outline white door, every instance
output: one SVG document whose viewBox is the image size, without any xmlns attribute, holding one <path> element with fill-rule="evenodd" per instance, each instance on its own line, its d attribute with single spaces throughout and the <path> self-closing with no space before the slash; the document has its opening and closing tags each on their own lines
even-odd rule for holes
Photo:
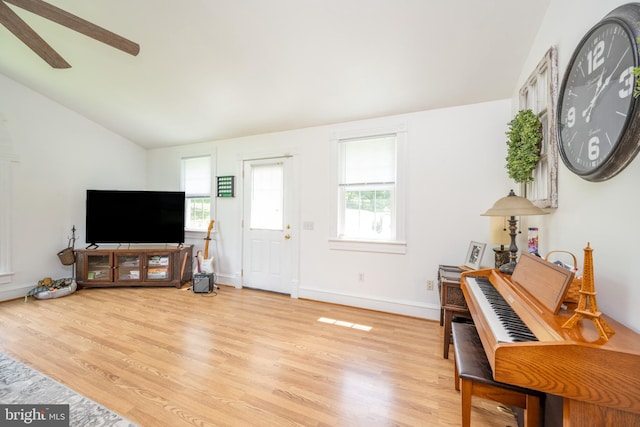
<svg viewBox="0 0 640 427">
<path fill-rule="evenodd" d="M 243 166 L 244 170 L 243 189 L 244 202 L 243 233 L 243 286 L 287 294 L 295 293 L 293 277 L 294 263 L 292 247 L 295 237 L 292 221 L 291 157 L 278 158 L 245 161 Z"/>
</svg>

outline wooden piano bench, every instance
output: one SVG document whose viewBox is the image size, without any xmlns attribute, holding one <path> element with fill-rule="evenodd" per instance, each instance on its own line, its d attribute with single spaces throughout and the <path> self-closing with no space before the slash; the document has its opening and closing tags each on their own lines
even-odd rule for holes
<svg viewBox="0 0 640 427">
<path fill-rule="evenodd" d="M 544 397 L 544 393 L 537 391 L 495 381 L 492 372 L 491 367 L 486 355 L 475 326 L 470 324 L 452 322 L 452 329 L 453 341 L 455 356 L 454 364 L 455 370 L 455 389 L 461 391 L 462 407 L 462 427 L 471 427 L 471 401 L 474 396 L 499 402 L 506 406 L 524 408 L 524 427 L 538 427 L 541 419 L 541 402 Z"/>
</svg>

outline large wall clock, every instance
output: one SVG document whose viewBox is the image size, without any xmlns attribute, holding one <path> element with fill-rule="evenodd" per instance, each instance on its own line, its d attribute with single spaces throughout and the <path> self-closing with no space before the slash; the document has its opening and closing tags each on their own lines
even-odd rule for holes
<svg viewBox="0 0 640 427">
<path fill-rule="evenodd" d="M 558 105 L 558 141 L 560 154 L 565 165 L 574 173 L 588 181 L 603 181 L 613 177 L 625 168 L 635 157 L 640 147 L 640 104 L 637 108 L 634 95 L 635 77 L 632 70 L 638 66 L 638 48 L 637 39 L 640 35 L 640 3 L 629 3 L 615 9 L 588 31 L 578 45 L 570 61 L 562 83 Z"/>
</svg>

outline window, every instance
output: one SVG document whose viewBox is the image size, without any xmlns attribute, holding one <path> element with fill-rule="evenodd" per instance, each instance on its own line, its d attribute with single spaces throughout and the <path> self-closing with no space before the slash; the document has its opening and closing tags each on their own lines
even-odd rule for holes
<svg viewBox="0 0 640 427">
<path fill-rule="evenodd" d="M 345 238 L 389 241 L 395 239 L 395 221 L 396 135 L 384 135 L 375 137 L 343 140 L 339 141 L 339 193 L 338 210 L 339 238 Z"/>
<path fill-rule="evenodd" d="M 183 175 L 182 183 L 186 198 L 185 205 L 185 228 L 189 230 L 207 230 L 210 222 L 211 214 L 211 156 L 202 156 L 182 159 L 182 171 Z"/>
<path fill-rule="evenodd" d="M 282 162 L 277 163 L 257 164 L 251 166 L 251 202 L 250 229 L 275 230 L 284 230 L 284 166 Z"/>
<path fill-rule="evenodd" d="M 335 237 L 332 241 L 332 247 L 336 249 L 361 250 L 380 252 L 404 252 L 403 214 L 402 168 L 398 166 L 403 163 L 404 132 L 381 132 L 336 138 L 335 142 L 336 180 L 336 200 Z"/>
</svg>

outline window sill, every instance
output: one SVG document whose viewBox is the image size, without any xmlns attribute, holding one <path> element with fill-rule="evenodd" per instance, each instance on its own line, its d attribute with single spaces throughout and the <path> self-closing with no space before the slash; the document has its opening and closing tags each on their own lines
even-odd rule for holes
<svg viewBox="0 0 640 427">
<path fill-rule="evenodd" d="M 197 229 L 185 229 L 185 234 L 192 234 L 196 235 L 199 234 L 206 234 L 207 230 L 205 229 L 201 230 Z"/>
<path fill-rule="evenodd" d="M 186 229 L 185 232 L 185 240 L 205 240 L 207 235 L 207 230 L 202 230 Z M 217 233 L 212 230 L 210 233 L 210 239 L 214 239 L 216 234 Z"/>
<path fill-rule="evenodd" d="M 367 252 L 384 253 L 395 254 L 406 254 L 406 242 L 396 241 L 386 241 L 382 242 L 376 241 L 352 240 L 340 239 L 329 239 L 329 248 L 332 250 L 341 250 L 348 251 Z"/>
</svg>

